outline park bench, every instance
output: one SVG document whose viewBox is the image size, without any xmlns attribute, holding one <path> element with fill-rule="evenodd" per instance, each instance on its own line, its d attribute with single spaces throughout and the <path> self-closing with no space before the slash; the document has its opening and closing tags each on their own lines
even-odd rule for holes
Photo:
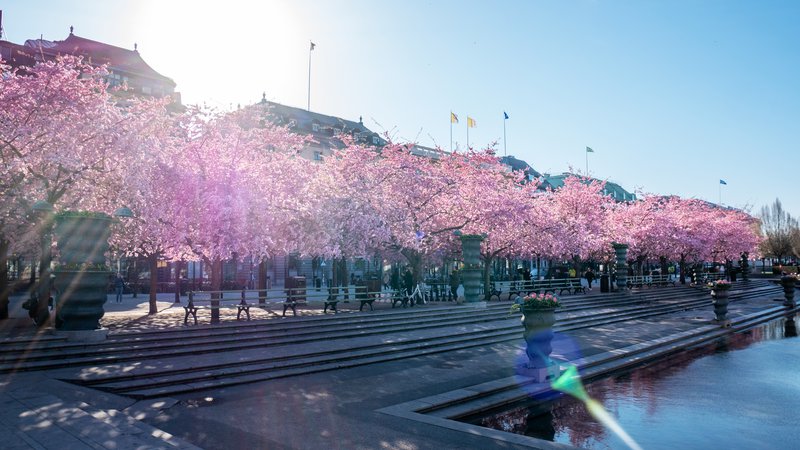
<svg viewBox="0 0 800 450">
<path fill-rule="evenodd" d="M 667 286 L 667 284 L 672 284 L 670 285 L 675 286 L 676 280 L 671 275 L 667 274 L 661 275 L 651 275 L 651 285 L 662 286 Z"/>
<path fill-rule="evenodd" d="M 550 292 L 554 294 L 558 291 L 558 295 L 562 295 L 564 291 L 566 291 L 571 294 L 579 292 L 585 293 L 585 287 L 582 286 L 580 278 L 557 278 L 555 279 L 541 280 L 533 281 L 531 285 L 532 289 L 531 292 L 546 293 Z"/>
<path fill-rule="evenodd" d="M 228 308 L 237 308 L 237 320 L 241 320 L 242 313 L 245 313 L 247 320 L 250 320 L 249 308 L 253 305 L 249 302 L 256 301 L 261 304 L 265 298 L 257 291 L 238 290 L 236 291 L 206 291 L 200 292 L 190 291 L 188 294 L 188 304 L 183 306 L 185 312 L 184 325 L 188 325 L 188 320 L 189 316 L 193 317 L 195 325 L 198 325 L 197 312 L 204 309 L 213 310 L 218 310 Z"/>
<path fill-rule="evenodd" d="M 337 306 L 339 302 L 345 302 L 349 301 L 350 295 L 350 291 L 349 286 L 335 287 L 328 288 L 328 295 L 324 302 L 323 312 L 326 313 L 329 306 L 333 312 L 338 312 Z M 381 292 L 376 291 L 372 292 L 368 291 L 368 286 L 364 285 L 354 285 L 353 298 L 360 303 L 359 311 L 363 311 L 365 306 L 369 306 L 371 312 L 374 310 L 373 302 L 381 298 Z M 344 299 L 339 299 L 340 291 L 344 294 Z"/>
<path fill-rule="evenodd" d="M 644 275 L 638 276 L 636 275 L 627 277 L 627 286 L 629 289 L 635 287 L 641 288 L 645 286 L 649 288 L 654 286 L 659 287 L 669 284 L 675 285 L 675 281 L 673 277 L 667 274 L 661 275 L 657 274 L 655 275 Z"/>
<path fill-rule="evenodd" d="M 714 281 L 727 279 L 725 273 L 718 272 L 716 273 L 705 272 L 701 273 L 697 273 L 695 276 L 695 284 L 706 284 Z"/>
<path fill-rule="evenodd" d="M 628 275 L 626 282 L 628 288 L 631 289 L 635 287 L 640 288 L 646 286 L 651 287 L 651 281 L 650 276 L 642 275 Z"/>
<path fill-rule="evenodd" d="M 491 291 L 486 296 L 486 300 L 490 301 L 492 297 L 497 297 L 498 301 L 500 300 L 500 296 L 503 292 L 507 292 L 509 295 L 509 299 L 512 299 L 518 295 L 520 295 L 521 290 L 520 287 L 525 282 L 521 281 L 500 281 L 498 282 L 494 282 L 491 286 Z"/>
</svg>

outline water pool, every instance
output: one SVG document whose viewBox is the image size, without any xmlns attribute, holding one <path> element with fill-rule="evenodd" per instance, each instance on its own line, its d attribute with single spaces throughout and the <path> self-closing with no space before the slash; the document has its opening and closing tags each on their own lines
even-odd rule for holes
<svg viewBox="0 0 800 450">
<path fill-rule="evenodd" d="M 601 402 L 643 449 L 800 449 L 800 344 L 793 321 L 780 320 L 731 336 L 721 342 L 686 351 L 662 361 L 610 378 L 593 382 L 586 387 L 590 396 Z M 591 449 L 617 449 L 628 448 L 624 443 L 590 416 L 581 402 L 564 396 L 554 403 L 524 405 L 470 419 L 470 423 Z"/>
</svg>

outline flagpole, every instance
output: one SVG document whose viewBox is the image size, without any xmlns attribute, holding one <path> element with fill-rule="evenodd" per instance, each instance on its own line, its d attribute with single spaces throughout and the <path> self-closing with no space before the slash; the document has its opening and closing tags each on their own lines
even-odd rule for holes
<svg viewBox="0 0 800 450">
<path fill-rule="evenodd" d="M 310 97 L 311 77 L 311 64 L 312 52 L 314 48 L 314 43 L 312 42 L 310 43 L 309 52 L 308 74 L 308 101 L 307 110 L 310 111 Z"/>
<path fill-rule="evenodd" d="M 450 114 L 451 112 L 449 123 L 450 121 L 450 151 L 452 154 L 453 150 L 453 136 L 452 138 L 453 129 L 452 124 L 453 126 L 453 114 L 451 110 Z"/>
<path fill-rule="evenodd" d="M 469 152 L 470 148 L 469 140 L 469 136 L 470 120 L 468 115 L 467 118 L 467 134 L 466 151 Z"/>
<path fill-rule="evenodd" d="M 506 125 L 505 112 L 504 113 L 504 118 L 503 123 L 504 127 L 504 139 L 503 137 L 504 143 L 504 156 L 507 156 L 507 150 L 506 131 Z"/>
</svg>

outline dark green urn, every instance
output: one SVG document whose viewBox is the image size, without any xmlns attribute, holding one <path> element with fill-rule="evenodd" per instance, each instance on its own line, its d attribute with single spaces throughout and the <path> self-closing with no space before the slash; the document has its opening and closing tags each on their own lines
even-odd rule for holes
<svg viewBox="0 0 800 450">
<path fill-rule="evenodd" d="M 101 214 L 65 213 L 57 217 L 54 231 L 59 253 L 59 264 L 54 273 L 55 277 L 54 284 L 57 294 L 57 311 L 55 324 L 57 329 L 67 331 L 92 330 L 100 328 L 99 321 L 104 314 L 103 306 L 107 298 L 107 289 L 110 273 L 105 264 L 105 255 L 108 250 L 108 239 L 110 235 L 111 217 Z"/>
</svg>

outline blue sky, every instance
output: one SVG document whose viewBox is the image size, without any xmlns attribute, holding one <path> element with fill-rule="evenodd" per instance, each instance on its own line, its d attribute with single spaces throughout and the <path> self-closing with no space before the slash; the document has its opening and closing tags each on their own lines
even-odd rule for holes
<svg viewBox="0 0 800 450">
<path fill-rule="evenodd" d="M 309 40 L 318 44 L 312 56 L 311 110 L 355 120 L 362 115 L 366 126 L 397 139 L 450 148 L 449 111 L 457 113 L 462 121 L 452 129 L 455 144 L 464 148 L 468 114 L 478 122 L 468 138 L 474 147 L 497 141 L 499 153 L 503 153 L 503 110 L 511 117 L 506 123 L 508 153 L 525 160 L 539 171 L 554 173 L 585 168 L 586 145 L 595 149 L 589 156 L 589 171 L 595 177 L 616 181 L 628 189 L 718 201 L 721 184 L 722 203 L 757 210 L 779 197 L 793 215 L 800 216 L 798 188 L 800 123 L 800 2 L 714 0 L 626 1 L 587 0 L 494 2 L 446 1 L 326 1 L 296 0 L 260 2 L 121 1 L 65 1 L 13 0 L 2 5 L 5 39 L 20 43 L 29 38 L 65 39 L 72 24 L 77 35 L 132 49 L 134 41 L 148 64 L 176 81 L 186 103 L 203 103 L 222 108 L 256 102 L 264 91 L 271 100 L 301 108 L 307 104 Z"/>
</svg>

